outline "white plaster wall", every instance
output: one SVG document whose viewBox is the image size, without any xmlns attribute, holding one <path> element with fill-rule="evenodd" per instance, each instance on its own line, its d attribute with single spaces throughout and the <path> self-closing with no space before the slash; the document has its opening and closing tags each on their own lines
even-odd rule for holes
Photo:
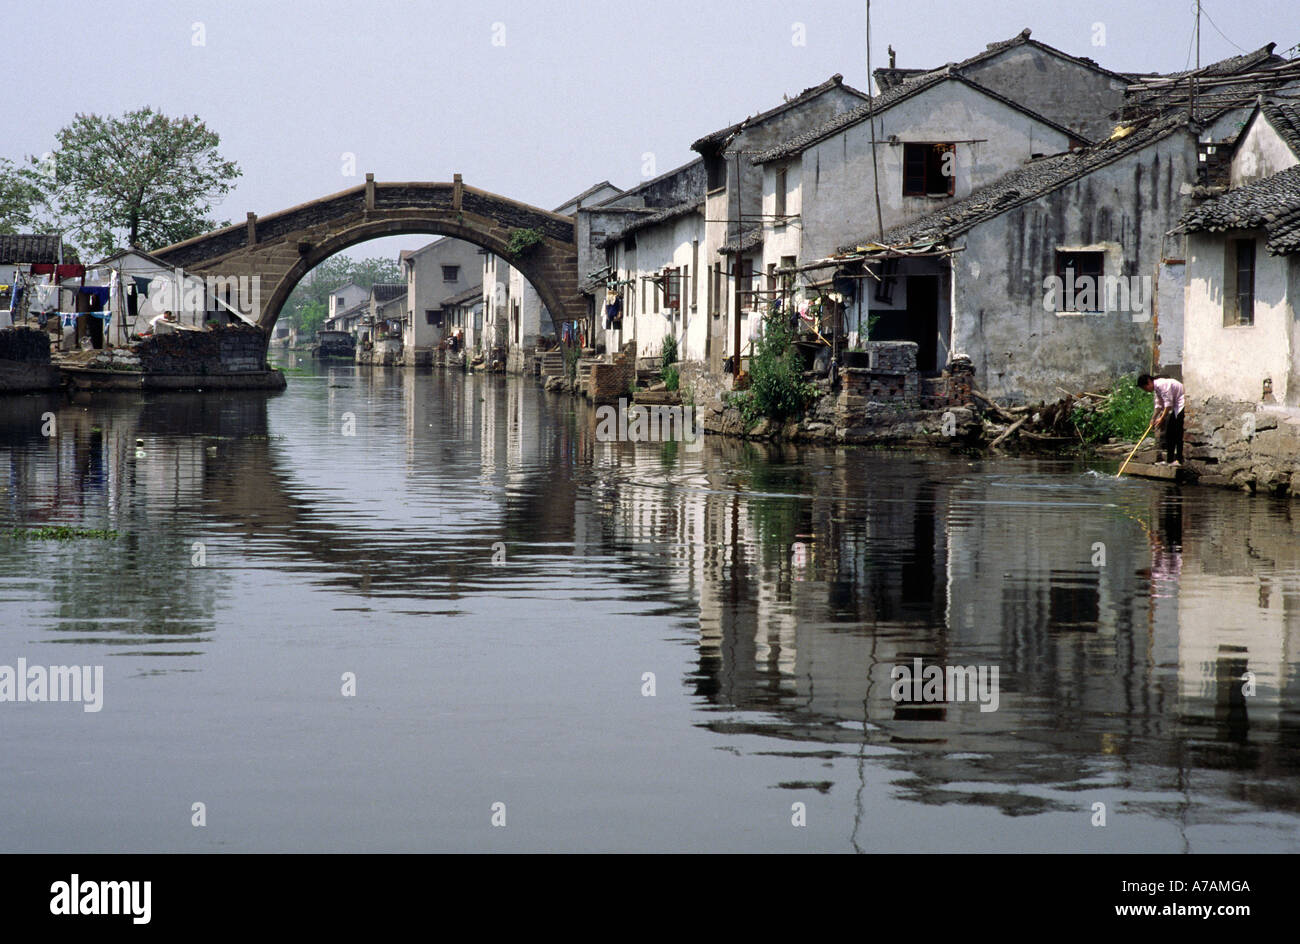
<svg viewBox="0 0 1300 944">
<path fill-rule="evenodd" d="M 1230 173 L 1230 186 L 1236 188 L 1251 182 L 1274 175 L 1300 162 L 1297 157 L 1264 117 L 1263 112 L 1258 112 L 1250 123 L 1244 133 L 1232 158 Z"/>
<path fill-rule="evenodd" d="M 1226 252 L 1225 234 L 1193 233 L 1188 238 L 1183 375 L 1188 398 L 1199 401 L 1214 397 L 1254 403 L 1261 399 L 1263 379 L 1272 379 L 1274 399 L 1284 403 L 1288 393 L 1288 381 L 1292 366 L 1292 310 L 1287 301 L 1287 259 L 1266 253 L 1262 233 L 1257 240 L 1254 324 L 1249 326 L 1223 326 L 1223 316 Z M 1232 238 L 1247 234 L 1231 233 Z"/>
</svg>

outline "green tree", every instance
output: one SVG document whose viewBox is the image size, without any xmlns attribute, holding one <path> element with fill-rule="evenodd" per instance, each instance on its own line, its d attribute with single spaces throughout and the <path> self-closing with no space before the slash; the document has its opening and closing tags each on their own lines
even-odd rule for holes
<svg viewBox="0 0 1300 944">
<path fill-rule="evenodd" d="M 40 226 L 39 209 L 45 201 L 45 195 L 40 176 L 35 170 L 23 167 L 15 167 L 11 161 L 0 157 L 0 234 L 10 234 L 22 231 L 32 231 Z"/>
<path fill-rule="evenodd" d="M 221 139 L 197 117 L 170 118 L 147 107 L 114 118 L 82 113 L 56 134 L 57 146 L 53 152 L 54 178 L 49 201 L 55 215 L 64 219 L 69 238 L 94 253 L 108 254 L 121 243 L 156 249 L 227 224 L 208 218 L 214 204 L 231 191 L 233 181 L 243 173 L 234 162 L 223 160 L 217 151 Z"/>
<path fill-rule="evenodd" d="M 302 332 L 313 332 L 328 313 L 328 298 L 336 288 L 351 282 L 367 290 L 377 283 L 402 281 L 401 268 L 395 260 L 377 257 L 357 260 L 343 255 L 336 255 L 319 264 L 304 277 L 292 291 L 283 309 L 285 313 Z"/>
</svg>

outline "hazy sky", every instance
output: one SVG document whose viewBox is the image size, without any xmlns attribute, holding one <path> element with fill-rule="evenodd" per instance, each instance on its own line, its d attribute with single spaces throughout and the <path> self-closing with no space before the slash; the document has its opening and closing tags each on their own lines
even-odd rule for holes
<svg viewBox="0 0 1300 944">
<path fill-rule="evenodd" d="M 0 155 L 14 159 L 51 149 L 55 132 L 78 112 L 115 113 L 150 104 L 170 115 L 197 114 L 221 135 L 221 151 L 244 170 L 233 196 L 218 208 L 219 217 L 239 222 L 250 209 L 262 215 L 361 183 L 367 170 L 384 180 L 447 180 L 460 171 L 466 183 L 549 208 L 603 179 L 625 188 L 691 159 L 690 142 L 840 72 L 850 85 L 867 88 L 865 1 L 718 2 L 714 0 L 469 2 L 465 0 L 379 0 L 372 2 L 229 0 L 94 3 L 49 1 L 36 5 L 6 5 L 4 82 L 10 115 L 0 132 Z M 1065 3 L 1024 0 L 877 0 L 872 5 L 872 67 L 887 64 L 886 46 L 894 46 L 899 67 L 933 67 L 960 60 L 1029 26 L 1035 38 L 1118 71 L 1175 71 L 1188 66 L 1194 18 L 1192 0 L 1111 0 Z M 1201 37 L 1203 63 L 1276 41 L 1278 53 L 1300 41 L 1300 9 L 1293 0 L 1205 0 Z M 357 246 L 352 255 L 392 254 L 428 240 L 405 236 Z M 347 155 L 355 155 L 355 176 L 347 176 Z"/>
</svg>

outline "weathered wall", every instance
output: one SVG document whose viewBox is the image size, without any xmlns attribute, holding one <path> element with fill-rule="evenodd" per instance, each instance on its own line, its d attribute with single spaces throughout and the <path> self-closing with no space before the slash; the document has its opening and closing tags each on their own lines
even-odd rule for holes
<svg viewBox="0 0 1300 944">
<path fill-rule="evenodd" d="M 635 279 L 628 294 L 636 296 L 630 305 L 626 298 L 622 331 L 604 331 L 607 350 L 615 350 L 635 339 L 638 356 L 658 355 L 666 334 L 677 338 L 680 360 L 703 360 L 706 335 L 706 286 L 696 278 L 692 269 L 683 293 L 683 303 L 679 311 L 669 312 L 665 305 L 662 293 L 648 278 L 669 267 L 690 269 L 693 263 L 695 240 L 701 241 L 699 265 L 705 266 L 703 248 L 704 218 L 696 212 L 636 232 L 637 248 L 631 253 L 618 252 L 619 279 Z"/>
<path fill-rule="evenodd" d="M 884 111 L 877 119 L 877 160 L 881 213 L 885 231 L 935 212 L 1018 168 L 1033 154 L 1053 154 L 1068 149 L 1068 136 L 960 82 L 948 80 Z M 863 121 L 803 151 L 799 163 L 802 244 L 799 254 L 800 262 L 826 257 L 841 247 L 875 234 L 877 227 L 870 123 Z M 903 197 L 904 142 L 942 142 L 956 139 L 973 142 L 956 144 L 953 197 Z M 887 143 L 891 135 L 900 139 L 898 144 Z"/>
<path fill-rule="evenodd" d="M 1279 494 L 1300 495 L 1300 416 L 1294 408 L 1265 407 L 1255 403 L 1213 398 L 1189 402 L 1183 452 L 1190 466 L 1199 473 L 1202 484 L 1236 487 Z"/>
<path fill-rule="evenodd" d="M 965 250 L 954 255 L 953 355 L 967 354 L 975 365 L 977 383 L 986 394 L 1016 400 L 1059 399 L 1062 387 L 1072 391 L 1108 385 L 1117 375 L 1149 369 L 1153 337 L 1149 298 L 1143 298 L 1145 310 L 1061 317 L 1044 307 L 1045 279 L 1055 271 L 1055 251 L 1060 247 L 1098 246 L 1117 247 L 1106 260 L 1120 271 L 1106 270 L 1105 275 L 1146 276 L 1152 287 L 1166 232 L 1176 224 L 1182 205 L 1180 186 L 1196 163 L 1195 144 L 1186 135 L 1173 134 L 1031 202 L 1005 212 L 971 229 L 960 242 Z"/>
<path fill-rule="evenodd" d="M 1002 54 L 969 66 L 964 71 L 970 78 L 994 91 L 1083 134 L 1094 142 L 1108 137 L 1116 122 L 1107 116 L 1123 105 L 1125 81 L 1117 76 L 1108 76 L 1086 66 L 1026 43 L 1009 49 Z"/>
</svg>

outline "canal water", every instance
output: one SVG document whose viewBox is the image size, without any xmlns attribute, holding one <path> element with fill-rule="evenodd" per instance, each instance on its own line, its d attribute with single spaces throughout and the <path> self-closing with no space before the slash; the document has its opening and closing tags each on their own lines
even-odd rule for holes
<svg viewBox="0 0 1300 944">
<path fill-rule="evenodd" d="M 31 396 L 0 400 L 0 666 L 103 666 L 99 711 L 74 702 L 0 702 L 0 849 L 7 851 L 782 851 L 1278 852 L 1300 850 L 1300 549 L 1296 504 L 1098 474 L 1077 463 L 851 449 L 779 448 L 709 438 L 698 451 L 679 443 L 605 443 L 586 403 L 541 391 L 531 379 L 305 364 L 281 394 L 123 395 L 81 403 Z M 116 531 L 117 537 L 38 540 L 11 532 L 57 525 Z M 910 686 L 901 672 L 933 667 L 954 676 L 939 687 Z"/>
</svg>

